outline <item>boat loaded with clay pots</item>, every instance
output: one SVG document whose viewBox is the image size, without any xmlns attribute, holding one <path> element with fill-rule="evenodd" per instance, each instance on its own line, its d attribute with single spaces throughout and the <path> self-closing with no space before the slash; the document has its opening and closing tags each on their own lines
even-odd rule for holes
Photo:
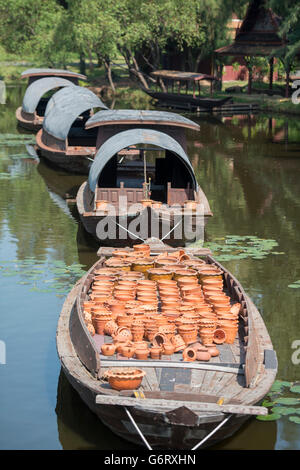
<svg viewBox="0 0 300 470">
<path fill-rule="evenodd" d="M 28 69 L 21 74 L 21 79 L 25 79 L 28 78 L 28 86 L 24 95 L 22 106 L 17 108 L 16 113 L 16 117 L 19 125 L 24 128 L 33 132 L 37 132 L 42 127 L 47 104 L 50 98 L 57 89 L 67 86 L 73 86 L 78 85 L 79 80 L 86 80 L 86 76 L 68 70 L 52 69 L 38 69 Z"/>
<path fill-rule="evenodd" d="M 212 215 L 208 201 L 196 178 L 193 167 L 187 154 L 186 130 L 199 131 L 199 125 L 184 117 L 174 113 L 155 111 L 123 110 L 109 110 L 98 112 L 88 120 L 85 126 L 87 130 L 98 129 L 97 148 L 93 163 L 90 169 L 88 181 L 82 184 L 77 195 L 77 206 L 80 217 L 86 230 L 103 243 L 107 234 L 101 231 L 101 221 L 108 221 L 108 225 L 114 234 L 107 238 L 118 240 L 118 243 L 128 244 L 132 240 L 145 239 L 152 236 L 182 244 L 185 239 L 191 240 L 194 230 L 202 231 L 205 224 Z M 138 234 L 135 226 L 141 227 Z M 157 233 L 153 234 L 155 226 Z M 183 217 L 188 213 L 189 217 Z"/>
<path fill-rule="evenodd" d="M 66 299 L 59 319 L 57 331 L 57 348 L 62 367 L 69 381 L 87 405 L 114 433 L 135 444 L 144 444 L 150 449 L 192 449 L 213 444 L 232 435 L 252 415 L 267 414 L 267 408 L 258 406 L 273 384 L 277 370 L 276 355 L 262 317 L 237 280 L 213 258 L 208 249 L 175 249 L 158 242 L 153 244 L 141 244 L 125 249 L 102 247 L 98 253 L 100 258 L 76 285 Z M 143 259 L 148 269 L 144 270 Z"/>
</svg>

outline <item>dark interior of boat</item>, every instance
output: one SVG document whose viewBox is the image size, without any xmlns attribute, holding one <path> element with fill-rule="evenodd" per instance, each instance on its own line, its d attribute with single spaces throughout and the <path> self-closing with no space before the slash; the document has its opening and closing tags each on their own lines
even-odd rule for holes
<svg viewBox="0 0 300 470">
<path fill-rule="evenodd" d="M 68 146 L 92 147 L 96 147 L 97 133 L 98 133 L 97 128 L 85 129 L 85 124 L 91 115 L 89 110 L 80 115 L 73 123 L 68 135 Z"/>
<path fill-rule="evenodd" d="M 182 204 L 187 200 L 194 199 L 194 194 L 193 181 L 188 169 L 178 156 L 167 150 L 165 152 L 159 151 L 153 157 L 153 148 L 151 158 L 146 158 L 146 180 L 148 184 L 150 177 L 150 199 L 170 204 L 178 203 Z M 144 198 L 143 189 L 145 181 L 143 150 L 141 150 L 139 158 L 133 159 L 127 158 L 116 154 L 106 165 L 98 178 L 97 200 L 105 199 L 113 203 L 113 199 L 117 187 L 122 194 L 127 196 L 128 202 L 135 203 Z"/>
</svg>

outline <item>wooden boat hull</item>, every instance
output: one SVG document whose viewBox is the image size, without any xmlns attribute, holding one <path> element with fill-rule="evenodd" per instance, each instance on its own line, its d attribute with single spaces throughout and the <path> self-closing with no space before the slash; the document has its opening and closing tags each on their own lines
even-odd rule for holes
<svg viewBox="0 0 300 470">
<path fill-rule="evenodd" d="M 160 104 L 164 104 L 173 107 L 183 109 L 191 110 L 195 110 L 198 108 L 204 108 L 208 110 L 212 110 L 213 108 L 217 108 L 222 106 L 231 99 L 231 96 L 219 99 L 207 98 L 194 98 L 189 95 L 151 91 L 151 90 L 144 89 L 145 92 L 153 98 L 157 99 Z"/>
<path fill-rule="evenodd" d="M 43 117 L 39 116 L 36 116 L 34 120 L 26 120 L 21 114 L 21 107 L 18 107 L 16 111 L 16 118 L 18 122 L 18 125 L 23 128 L 32 132 L 37 132 L 42 128 L 43 122 Z"/>
<path fill-rule="evenodd" d="M 84 147 L 69 148 L 65 151 L 54 149 L 44 144 L 41 139 L 41 131 L 39 131 L 36 136 L 36 148 L 38 155 L 46 160 L 52 165 L 65 171 L 78 174 L 83 174 L 87 175 L 93 160 L 95 149 Z"/>
<path fill-rule="evenodd" d="M 191 242 L 196 239 L 195 231 L 197 222 L 197 233 L 199 238 L 203 232 L 206 224 L 212 215 L 210 211 L 204 213 L 204 217 L 201 217 L 200 222 L 196 215 L 191 215 L 188 225 L 184 225 L 184 221 L 179 225 L 177 230 L 174 228 L 178 220 L 165 214 L 155 213 L 145 209 L 143 214 L 137 214 L 133 215 L 127 214 L 127 228 L 136 217 L 140 217 L 144 221 L 143 228 L 148 227 L 148 231 L 143 233 L 143 240 L 155 236 L 161 239 L 165 236 L 164 241 L 174 245 L 181 245 L 187 241 Z M 97 227 L 99 222 L 105 218 L 108 218 L 106 214 L 100 215 L 93 212 L 93 208 L 90 202 L 90 198 L 87 189 L 87 183 L 85 182 L 80 187 L 76 197 L 77 209 L 82 223 L 86 231 L 103 244 L 112 244 L 112 238 L 100 239 L 97 234 Z M 137 238 L 132 236 L 113 222 L 111 226 L 116 228 L 115 237 L 115 242 L 118 246 L 131 244 L 136 242 Z M 118 216 L 116 219 L 117 224 L 124 226 L 124 222 Z M 158 232 L 157 234 L 153 234 L 153 219 Z"/>
<path fill-rule="evenodd" d="M 173 391 L 168 392 L 162 377 L 170 374 L 170 368 L 165 369 L 162 361 L 143 362 L 134 360 L 130 365 L 137 365 L 142 368 L 146 366 L 148 379 L 145 383 L 144 393 L 157 398 L 158 408 L 143 405 L 143 400 L 137 398 L 137 404 L 130 408 L 131 415 L 153 449 L 191 449 L 219 425 L 226 415 L 223 411 L 207 412 L 209 411 L 192 412 L 185 403 L 188 399 L 198 403 L 216 403 L 222 398 L 225 403 L 248 406 L 260 403 L 271 387 L 275 379 L 277 371 L 276 355 L 272 347 L 271 341 L 262 318 L 252 302 L 244 293 L 236 279 L 225 270 L 225 278 L 231 292 L 244 305 L 242 317 L 245 327 L 241 324 L 238 342 L 233 346 L 243 351 L 243 346 L 240 342 L 247 331 L 247 347 L 246 357 L 240 356 L 240 361 L 245 362 L 245 372 L 250 373 L 251 383 L 247 385 L 248 378 L 228 368 L 222 371 L 214 363 L 213 368 L 203 370 L 203 365 L 198 366 L 193 363 L 187 363 L 175 367 L 185 375 L 187 370 L 191 370 L 191 378 L 189 383 L 184 384 L 176 378 L 173 384 Z M 108 404 L 96 405 L 96 395 L 114 397 L 123 395 L 111 389 L 100 378 L 103 371 L 110 366 L 108 360 L 104 361 L 95 352 L 95 343 L 88 343 L 86 333 L 80 320 L 79 301 L 90 281 L 94 269 L 102 263 L 100 259 L 75 286 L 66 299 L 59 319 L 57 331 L 57 350 L 63 370 L 68 380 L 84 402 L 110 430 L 124 439 L 138 445 L 143 444 L 128 416 L 124 407 Z M 203 447 L 215 444 L 231 436 L 249 419 L 247 414 L 233 414 L 222 427 L 206 441 Z M 158 399 L 178 399 L 182 405 L 167 411 Z M 90 366 L 98 361 L 100 368 L 95 374 Z M 116 366 L 116 360 L 110 363 Z M 270 355 L 274 359 L 269 361 Z M 175 377 L 179 376 L 176 371 Z M 211 262 L 215 261 L 210 257 Z M 220 267 L 219 263 L 214 263 Z"/>
</svg>

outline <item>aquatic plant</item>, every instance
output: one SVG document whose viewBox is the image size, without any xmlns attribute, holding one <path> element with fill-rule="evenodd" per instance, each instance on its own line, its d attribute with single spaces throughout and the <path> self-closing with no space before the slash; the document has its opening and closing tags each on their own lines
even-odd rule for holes
<svg viewBox="0 0 300 470">
<path fill-rule="evenodd" d="M 269 408 L 270 410 L 269 414 L 264 416 L 257 416 L 257 419 L 261 421 L 275 421 L 285 416 L 288 416 L 289 421 L 300 425 L 300 397 L 296 396 L 300 393 L 300 382 L 292 382 L 276 380 L 273 385 L 262 404 L 262 406 Z"/>
<path fill-rule="evenodd" d="M 237 260 L 249 258 L 256 260 L 261 260 L 265 258 L 269 255 L 280 255 L 284 252 L 272 251 L 278 244 L 276 240 L 270 239 L 265 239 L 252 235 L 228 235 L 225 237 L 217 238 L 213 241 L 204 243 L 204 247 L 210 248 L 213 253 L 215 258 L 220 262 L 225 261 Z M 199 243 L 197 242 L 192 246 L 195 246 Z"/>
<path fill-rule="evenodd" d="M 0 275 L 8 277 L 13 276 L 19 276 L 20 280 L 16 283 L 29 286 L 31 292 L 55 292 L 59 296 L 63 296 L 67 294 L 73 286 L 77 280 L 85 274 L 84 265 L 78 263 L 74 263 L 68 266 L 65 262 L 59 260 L 49 261 L 37 260 L 34 258 L 27 258 L 22 260 L 4 261 L 0 261 Z"/>
</svg>

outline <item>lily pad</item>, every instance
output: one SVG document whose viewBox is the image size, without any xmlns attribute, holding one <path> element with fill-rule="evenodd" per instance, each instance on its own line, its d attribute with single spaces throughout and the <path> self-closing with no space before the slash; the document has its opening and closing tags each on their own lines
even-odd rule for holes
<svg viewBox="0 0 300 470">
<path fill-rule="evenodd" d="M 285 405 L 295 405 L 300 404 L 300 399 L 284 397 L 283 397 L 275 400 L 275 403 Z"/>
<path fill-rule="evenodd" d="M 300 393 L 300 385 L 294 385 L 296 386 L 292 386 L 290 389 L 291 392 L 294 393 Z"/>
<path fill-rule="evenodd" d="M 289 419 L 289 421 L 294 422 L 292 423 L 300 424 L 300 417 L 296 416 L 290 416 Z"/>
<path fill-rule="evenodd" d="M 258 420 L 263 421 L 275 421 L 281 418 L 281 415 L 277 413 L 270 413 L 272 414 L 264 415 L 260 415 L 256 417 Z"/>
</svg>

